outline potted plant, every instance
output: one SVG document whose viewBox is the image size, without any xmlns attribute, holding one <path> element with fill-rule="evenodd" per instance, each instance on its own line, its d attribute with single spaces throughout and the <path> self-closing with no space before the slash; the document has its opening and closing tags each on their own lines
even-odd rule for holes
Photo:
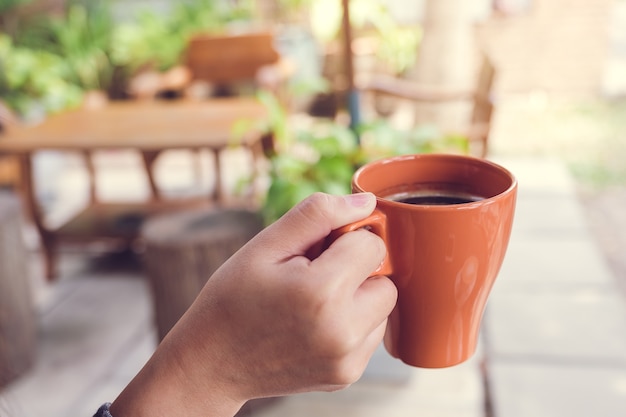
<svg viewBox="0 0 626 417">
<path fill-rule="evenodd" d="M 100 92 L 107 95 L 112 85 L 116 69 L 111 60 L 110 49 L 114 24 L 113 19 L 107 4 L 103 1 L 95 2 L 71 2 L 63 13 L 59 15 L 43 15 L 32 19 L 16 37 L 17 41 L 21 46 L 48 52 L 63 58 L 66 80 L 87 92 Z"/>
</svg>

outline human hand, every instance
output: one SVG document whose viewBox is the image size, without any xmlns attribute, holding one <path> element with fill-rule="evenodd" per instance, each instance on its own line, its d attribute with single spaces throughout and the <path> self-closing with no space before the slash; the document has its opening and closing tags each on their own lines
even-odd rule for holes
<svg viewBox="0 0 626 417">
<path fill-rule="evenodd" d="M 344 388 L 358 379 L 384 335 L 387 319 L 396 302 L 396 288 L 387 277 L 368 277 L 381 263 L 385 254 L 385 246 L 380 238 L 364 229 L 346 233 L 312 261 L 306 255 L 308 250 L 335 229 L 365 217 L 373 211 L 376 199 L 370 194 L 339 196 L 314 194 L 254 238 L 222 266 L 209 280 L 192 306 L 166 337 L 142 372 L 112 405 L 111 412 L 116 417 L 142 416 L 155 392 L 160 393 L 158 412 L 169 416 L 232 415 L 249 399 L 316 390 L 328 391 Z"/>
</svg>

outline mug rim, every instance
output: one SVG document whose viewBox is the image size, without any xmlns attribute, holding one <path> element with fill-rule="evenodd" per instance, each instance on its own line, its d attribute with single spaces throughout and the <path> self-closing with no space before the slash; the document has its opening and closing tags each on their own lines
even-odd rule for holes
<svg viewBox="0 0 626 417">
<path fill-rule="evenodd" d="M 486 204 L 496 199 L 501 199 L 514 192 L 517 187 L 518 182 L 514 174 L 509 170 L 501 165 L 489 160 L 468 155 L 449 154 L 441 153 L 431 153 L 429 154 L 410 154 L 387 157 L 372 161 L 362 166 L 354 173 L 352 181 L 353 192 L 370 192 L 375 195 L 378 203 L 382 203 L 414 210 L 433 210 L 437 211 L 448 210 L 459 210 L 472 208 Z M 501 192 L 477 201 L 473 201 L 464 203 L 443 205 L 416 205 L 399 202 L 385 198 L 370 190 L 366 190 L 359 182 L 364 172 L 368 171 L 372 168 L 402 161 L 419 160 L 417 159 L 444 160 L 451 160 L 462 161 L 479 166 L 491 168 L 505 175 L 510 181 L 508 187 Z"/>
</svg>

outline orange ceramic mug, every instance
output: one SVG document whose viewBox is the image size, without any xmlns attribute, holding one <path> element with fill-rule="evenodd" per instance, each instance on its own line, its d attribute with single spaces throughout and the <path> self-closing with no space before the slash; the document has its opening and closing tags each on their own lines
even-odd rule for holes
<svg viewBox="0 0 626 417">
<path fill-rule="evenodd" d="M 353 175 L 353 192 L 373 192 L 377 197 L 377 207 L 371 216 L 334 232 L 335 236 L 365 226 L 382 237 L 387 247 L 387 257 L 375 274 L 389 276 L 398 288 L 398 302 L 389 319 L 384 345 L 391 355 L 410 365 L 429 368 L 448 367 L 465 361 L 475 353 L 482 318 L 488 297 L 504 258 L 512 227 L 517 189 L 516 179 L 508 170 L 492 162 L 467 156 L 436 154 L 424 154 L 393 157 L 366 164 Z"/>
</svg>

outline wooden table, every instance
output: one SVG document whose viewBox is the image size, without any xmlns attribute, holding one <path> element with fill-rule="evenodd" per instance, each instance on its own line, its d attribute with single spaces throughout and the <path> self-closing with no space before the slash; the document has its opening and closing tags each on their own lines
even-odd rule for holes
<svg viewBox="0 0 626 417">
<path fill-rule="evenodd" d="M 0 135 L 0 154 L 18 155 L 22 166 L 23 195 L 31 212 L 32 218 L 41 235 L 47 275 L 51 279 L 55 273 L 55 248 L 61 239 L 82 239 L 121 238 L 129 240 L 138 237 L 138 223 L 147 215 L 164 210 L 170 210 L 182 202 L 164 199 L 154 178 L 153 165 L 159 154 L 165 150 L 178 149 L 207 149 L 215 153 L 215 170 L 216 186 L 213 195 L 207 197 L 204 202 L 221 202 L 220 186 L 221 182 L 219 156 L 221 150 L 234 145 L 250 148 L 257 157 L 262 151 L 262 133 L 254 130 L 252 125 L 266 116 L 266 108 L 254 98 L 229 98 L 201 101 L 153 101 L 147 102 L 129 101 L 113 102 L 96 109 L 78 109 L 54 116 L 35 126 L 12 126 Z M 84 154 L 90 179 L 90 204 L 79 215 L 53 230 L 45 225 L 41 209 L 36 201 L 34 178 L 32 171 L 32 160 L 35 153 L 43 150 L 65 151 Z M 95 185 L 94 167 L 91 161 L 91 153 L 107 149 L 134 149 L 141 153 L 151 192 L 149 200 L 140 204 L 108 204 L 98 201 Z M 240 121 L 253 122 L 244 137 L 234 138 L 233 126 Z"/>
</svg>

